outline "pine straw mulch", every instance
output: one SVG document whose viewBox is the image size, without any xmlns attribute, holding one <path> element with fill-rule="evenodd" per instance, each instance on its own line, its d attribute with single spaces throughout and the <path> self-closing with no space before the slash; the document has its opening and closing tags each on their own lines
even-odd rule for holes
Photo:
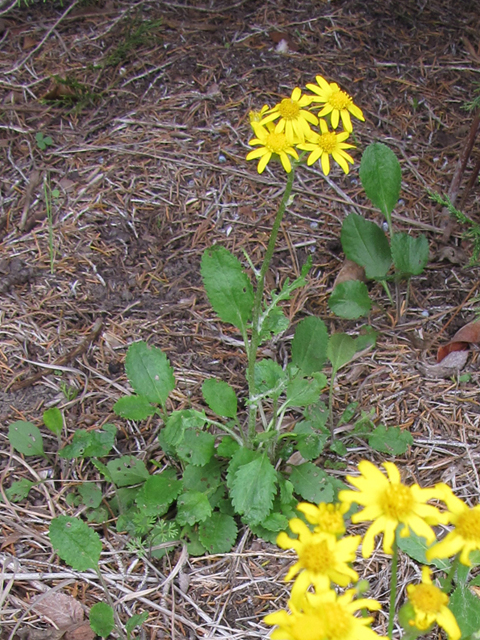
<svg viewBox="0 0 480 640">
<path fill-rule="evenodd" d="M 113 421 L 121 431 L 116 451 L 165 462 L 156 440 L 159 424 L 153 419 L 139 425 L 117 419 L 111 406 L 128 388 L 122 365 L 128 344 L 141 338 L 164 349 L 175 369 L 179 384 L 171 403 L 177 408 L 201 405 L 200 384 L 209 376 L 224 377 L 243 394 L 245 359 L 230 330 L 220 325 L 208 304 L 199 279 L 199 262 L 203 249 L 218 241 L 242 258 L 242 248 L 260 263 L 285 179 L 277 166 L 259 176 L 245 158 L 249 133 L 247 112 L 305 85 L 319 73 L 340 83 L 363 109 L 367 120 L 355 128 L 360 148 L 377 139 L 389 144 L 401 161 L 404 183 L 394 222 L 398 229 L 427 233 L 433 257 L 424 275 L 413 280 L 410 307 L 400 319 L 387 306 L 380 286 L 371 289 L 379 304 L 368 321 L 379 333 L 377 347 L 345 369 L 337 386 L 334 409 L 336 416 L 354 399 L 364 411 L 375 410 L 375 421 L 410 429 L 416 443 L 398 463 L 408 480 L 428 484 L 447 480 L 466 501 L 476 503 L 480 489 L 477 467 L 479 456 L 478 354 L 474 352 L 466 366 L 470 381 L 428 377 L 421 365 L 434 362 L 435 348 L 473 317 L 480 282 L 477 268 L 466 268 L 470 249 L 455 227 L 445 250 L 443 213 L 429 200 L 427 189 L 446 193 L 471 120 L 461 106 L 472 97 L 473 82 L 480 79 L 478 2 L 439 0 L 366 3 L 362 0 L 199 3 L 109 0 L 96 3 L 3 5 L 2 29 L 0 150 L 2 154 L 0 291 L 1 305 L 0 395 L 2 488 L 19 479 L 44 480 L 22 503 L 0 503 L 2 534 L 2 637 L 39 639 L 47 624 L 31 607 L 33 599 L 50 587 L 69 594 L 88 607 L 104 597 L 94 573 L 76 574 L 53 556 L 46 533 L 52 516 L 78 513 L 65 502 L 69 490 L 83 480 L 99 480 L 92 465 L 77 463 L 61 470 L 40 459 L 20 457 L 7 443 L 7 426 L 19 418 L 39 424 L 43 409 L 57 405 L 65 414 L 67 442 L 77 428 L 94 428 Z M 287 590 L 281 581 L 292 556 L 243 532 L 232 554 L 188 559 L 181 551 L 158 562 L 136 556 L 112 524 L 103 528 L 102 570 L 122 618 L 147 609 L 146 638 L 262 638 L 267 632 L 261 616 L 286 603 Z M 297 172 L 294 200 L 283 223 L 269 283 L 270 289 L 297 275 L 308 254 L 314 259 L 308 286 L 285 307 L 293 321 L 312 313 L 325 319 L 330 330 L 356 331 L 362 323 L 342 322 L 330 314 L 326 302 L 342 261 L 339 233 L 345 214 L 356 210 L 381 223 L 362 196 L 357 165 L 348 177 L 334 169 L 327 180 L 317 168 Z M 386 603 L 388 565 L 381 553 L 359 567 L 365 577 L 376 575 L 371 594 Z M 61 192 L 53 205 L 54 273 L 50 272 L 44 183 Z M 359 441 L 349 453 L 341 478 L 363 457 L 380 463 L 384 458 Z M 284 361 L 291 331 L 262 352 Z M 142 22 L 151 21 L 147 37 L 129 48 L 121 46 Z M 466 199 L 464 212 L 478 221 L 479 188 Z M 400 568 L 402 585 L 419 571 L 405 558 Z M 42 153 L 34 140 L 39 131 L 54 142 Z M 77 102 L 41 101 L 74 92 Z M 64 386 L 77 388 L 78 396 L 69 402 L 61 390 Z M 56 440 L 44 432 L 48 451 L 56 452 Z M 376 628 L 385 634 L 385 619 L 379 614 Z M 283 37 L 287 51 L 277 48 Z"/>
</svg>

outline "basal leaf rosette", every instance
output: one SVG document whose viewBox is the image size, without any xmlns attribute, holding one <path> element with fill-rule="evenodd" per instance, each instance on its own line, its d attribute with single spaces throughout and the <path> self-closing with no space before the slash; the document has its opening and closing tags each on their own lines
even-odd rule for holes
<svg viewBox="0 0 480 640">
<path fill-rule="evenodd" d="M 358 490 L 344 490 L 339 493 L 339 500 L 349 505 L 355 503 L 364 506 L 363 510 L 352 515 L 352 523 L 373 521 L 364 537 L 362 544 L 362 555 L 366 558 L 371 556 L 374 548 L 375 536 L 383 532 L 383 548 L 385 553 L 391 554 L 397 528 L 404 525 L 400 532 L 401 537 L 410 536 L 410 530 L 425 538 L 428 544 L 432 544 L 436 538 L 432 526 L 449 523 L 449 516 L 447 512 L 440 512 L 437 507 L 426 503 L 433 499 L 442 500 L 444 492 L 441 486 L 430 488 L 420 488 L 418 484 L 408 486 L 402 483 L 399 470 L 394 463 L 388 462 L 383 463 L 387 476 L 370 462 L 365 460 L 357 465 L 361 475 L 356 477 L 347 476 L 348 481 Z"/>
</svg>

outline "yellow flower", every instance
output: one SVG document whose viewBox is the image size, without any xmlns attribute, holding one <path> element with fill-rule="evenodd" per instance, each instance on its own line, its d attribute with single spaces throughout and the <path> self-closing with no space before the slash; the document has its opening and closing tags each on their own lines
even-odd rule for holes
<svg viewBox="0 0 480 640">
<path fill-rule="evenodd" d="M 258 173 L 262 173 L 273 155 L 278 156 L 286 172 L 289 173 L 292 169 L 289 155 L 298 160 L 298 155 L 292 144 L 291 140 L 283 133 L 277 133 L 272 126 L 267 128 L 256 122 L 252 121 L 251 124 L 254 131 L 257 136 L 249 141 L 250 146 L 259 145 L 259 148 L 252 150 L 246 157 L 247 160 L 260 158 L 257 168 Z"/>
<path fill-rule="evenodd" d="M 408 598 L 413 608 L 416 617 L 408 623 L 421 631 L 425 631 L 435 622 L 445 630 L 451 640 L 459 640 L 461 636 L 461 632 L 453 614 L 447 606 L 449 600 L 448 596 L 432 583 L 430 570 L 427 566 L 422 568 L 422 582 L 418 585 L 407 585 L 407 592 Z"/>
<path fill-rule="evenodd" d="M 311 151 L 306 163 L 310 166 L 320 158 L 323 172 L 327 176 L 330 171 L 330 161 L 329 156 L 332 155 L 333 159 L 338 163 L 346 174 L 350 173 L 347 161 L 353 163 L 353 158 L 343 150 L 351 148 L 355 146 L 344 142 L 350 136 L 347 131 L 338 134 L 329 131 L 328 126 L 324 120 L 320 120 L 320 126 L 321 134 L 314 134 L 310 136 L 310 141 L 302 144 L 297 145 L 299 149 Z"/>
<path fill-rule="evenodd" d="M 260 122 L 263 118 L 265 114 L 269 109 L 268 105 L 264 105 L 259 111 L 255 110 L 251 110 L 249 113 L 249 120 L 251 124 L 254 123 L 260 123 Z"/>
<path fill-rule="evenodd" d="M 312 98 L 309 96 L 301 96 L 301 91 L 298 87 L 293 90 L 290 98 L 285 98 L 274 107 L 270 109 L 270 113 L 261 120 L 261 124 L 266 124 L 280 118 L 275 127 L 275 133 L 285 132 L 289 139 L 296 143 L 302 142 L 312 134 L 309 123 L 316 125 L 319 122 L 316 116 L 302 108 L 311 104 Z"/>
<path fill-rule="evenodd" d="M 379 610 L 381 605 L 377 601 L 369 599 L 362 599 L 354 600 L 355 589 L 348 590 L 342 595 L 338 596 L 335 591 L 330 590 L 313 593 L 293 589 L 288 605 L 292 613 L 290 614 L 282 610 L 266 616 L 264 620 L 267 625 L 279 625 L 270 636 L 272 640 L 387 640 L 383 637 L 378 635 L 371 629 L 372 617 L 357 618 L 354 613 L 360 609 Z"/>
<path fill-rule="evenodd" d="M 314 584 L 317 589 L 328 589 L 331 581 L 341 586 L 347 586 L 350 582 L 358 580 L 358 574 L 347 564 L 355 560 L 356 552 L 360 542 L 361 536 L 350 536 L 337 540 L 334 535 L 326 533 L 312 533 L 306 524 L 297 517 L 289 521 L 289 526 L 292 532 L 298 535 L 298 539 L 292 539 L 284 531 L 277 536 L 277 545 L 284 549 L 294 549 L 298 556 L 298 560 L 290 569 L 284 579 L 290 581 L 297 573 L 301 572 L 296 582 L 300 588 L 304 586 L 306 590 L 310 584 Z"/>
<path fill-rule="evenodd" d="M 454 494 L 450 487 L 444 484 L 440 485 L 444 492 L 444 500 L 449 511 L 449 521 L 454 525 L 454 529 L 447 534 L 445 538 L 436 544 L 427 551 L 427 559 L 430 560 L 436 558 L 445 558 L 461 552 L 460 558 L 460 562 L 465 565 L 470 566 L 471 564 L 469 557 L 471 551 L 476 550 L 480 550 L 480 504 L 474 507 L 470 507 L 457 497 Z"/>
<path fill-rule="evenodd" d="M 358 477 L 347 476 L 348 481 L 360 491 L 344 490 L 339 493 L 339 499 L 349 505 L 354 502 L 365 507 L 361 512 L 352 515 L 352 522 L 357 523 L 367 521 L 373 521 L 366 533 L 362 545 L 362 557 L 369 557 L 373 552 L 375 535 L 384 532 L 383 547 L 385 553 L 391 554 L 396 530 L 400 523 L 404 525 L 400 532 L 401 537 L 410 536 L 410 529 L 420 536 L 425 537 L 429 545 L 435 540 L 435 534 L 430 525 L 444 524 L 448 523 L 448 513 L 441 513 L 436 507 L 426 504 L 431 499 L 443 499 L 443 490 L 438 485 L 434 488 L 422 489 L 416 484 L 409 486 L 402 484 L 399 471 L 393 462 L 385 462 L 382 466 L 386 469 L 388 478 L 370 462 L 364 460 L 359 463 L 358 468 L 362 475 Z"/>
<path fill-rule="evenodd" d="M 315 525 L 315 532 L 321 532 L 330 533 L 338 537 L 342 536 L 346 530 L 345 522 L 343 516 L 348 510 L 348 505 L 344 504 L 321 503 L 317 506 L 309 503 L 302 502 L 297 505 L 297 510 L 302 512 L 310 524 Z"/>
<path fill-rule="evenodd" d="M 313 102 L 325 103 L 323 108 L 318 114 L 321 118 L 331 113 L 331 123 L 333 128 L 336 129 L 338 125 L 340 116 L 344 127 L 347 132 L 352 132 L 353 129 L 350 117 L 350 113 L 361 121 L 365 120 L 361 109 L 354 104 L 351 96 L 340 89 L 336 83 L 329 83 L 321 76 L 316 76 L 317 85 L 311 84 L 306 85 L 309 90 L 313 91 L 316 95 L 311 97 Z"/>
</svg>

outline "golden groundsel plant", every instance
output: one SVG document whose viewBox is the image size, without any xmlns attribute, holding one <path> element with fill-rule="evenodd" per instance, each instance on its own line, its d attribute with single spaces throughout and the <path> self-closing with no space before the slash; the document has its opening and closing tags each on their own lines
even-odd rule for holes
<svg viewBox="0 0 480 640">
<path fill-rule="evenodd" d="M 298 150 L 310 153 L 306 164 L 311 165 L 320 159 L 322 170 L 326 176 L 330 171 L 330 156 L 337 162 L 345 173 L 349 173 L 349 163 L 353 164 L 354 160 L 345 150 L 355 147 L 346 141 L 353 130 L 350 114 L 364 122 L 364 117 L 360 108 L 355 105 L 351 96 L 339 88 L 336 83 L 329 83 L 321 76 L 316 76 L 317 84 L 306 84 L 313 94 L 303 94 L 298 86 L 293 90 L 289 98 L 285 98 L 270 109 L 267 104 L 259 111 L 250 112 L 250 121 L 255 137 L 250 140 L 249 145 L 257 147 L 247 155 L 246 160 L 258 159 L 258 172 L 262 173 L 271 159 L 279 159 L 286 172 L 290 173 L 292 169 L 291 158 L 299 162 Z M 307 108 L 320 103 L 322 107 L 317 115 Z M 341 133 L 335 132 L 341 119 L 344 129 Z M 317 125 L 319 130 L 314 129 Z"/>
<path fill-rule="evenodd" d="M 383 533 L 383 551 L 392 557 L 390 607 L 387 637 L 392 638 L 396 598 L 398 547 L 397 541 L 410 536 L 425 540 L 428 547 L 426 554 L 427 561 L 454 556 L 448 575 L 441 588 L 432 582 L 431 569 L 425 565 L 421 572 L 421 582 L 406 587 L 407 601 L 399 612 L 399 619 L 405 630 L 404 638 L 415 638 L 428 632 L 437 624 L 444 630 L 450 640 L 476 636 L 461 631 L 462 619 L 457 620 L 449 605 L 452 582 L 461 564 L 470 567 L 472 563 L 471 553 L 480 550 L 480 505 L 470 507 L 457 497 L 447 485 L 442 483 L 423 489 L 416 484 L 408 485 L 402 482 L 399 469 L 392 461 L 381 464 L 386 473 L 365 459 L 358 464 L 359 475 L 346 477 L 353 488 L 340 491 L 338 505 L 299 503 L 298 508 L 306 521 L 296 517 L 289 522 L 290 531 L 297 538 L 290 538 L 285 531 L 278 534 L 277 545 L 284 549 L 294 549 L 298 558 L 285 577 L 287 581 L 295 577 L 287 609 L 266 615 L 265 623 L 276 627 L 271 634 L 273 640 L 376 640 L 384 638 L 371 628 L 374 618 L 366 613 L 381 610 L 379 601 L 362 597 L 369 585 L 365 580 L 358 581 L 358 575 L 351 565 L 361 543 L 363 557 L 370 557 L 374 551 L 376 537 Z M 350 517 L 353 523 L 371 523 L 363 537 L 345 535 L 346 527 L 344 517 L 354 504 L 364 508 Z M 454 526 L 442 540 L 438 541 L 433 527 L 440 524 Z M 341 591 L 351 583 L 357 586 Z"/>
</svg>

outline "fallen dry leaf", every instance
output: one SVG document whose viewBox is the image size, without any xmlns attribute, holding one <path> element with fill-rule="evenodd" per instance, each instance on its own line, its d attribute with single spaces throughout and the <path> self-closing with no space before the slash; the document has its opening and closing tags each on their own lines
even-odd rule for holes
<svg viewBox="0 0 480 640">
<path fill-rule="evenodd" d="M 62 629 L 75 625 L 83 621 L 84 617 L 84 613 L 82 605 L 72 597 L 66 594 L 51 591 L 38 597 L 38 601 L 33 604 L 33 610 L 39 615 L 43 616 L 55 626 Z"/>
<path fill-rule="evenodd" d="M 432 365 L 421 363 L 417 364 L 417 368 L 427 377 L 436 378 L 450 378 L 452 375 L 456 375 L 464 366 L 468 358 L 468 351 L 462 351 L 454 351 L 445 356 L 442 362 Z"/>
<path fill-rule="evenodd" d="M 477 319 L 467 324 L 457 331 L 451 340 L 437 350 L 437 363 L 441 363 L 447 355 L 455 351 L 464 351 L 468 350 L 470 344 L 480 344 L 480 319 Z"/>
<path fill-rule="evenodd" d="M 334 288 L 338 284 L 348 281 L 357 280 L 365 282 L 366 278 L 365 273 L 365 269 L 359 265 L 346 258 L 335 280 L 334 284 Z"/>
<path fill-rule="evenodd" d="M 80 624 L 74 625 L 65 631 L 65 640 L 93 640 L 96 636 L 91 627 L 88 621 L 85 621 Z"/>
</svg>

